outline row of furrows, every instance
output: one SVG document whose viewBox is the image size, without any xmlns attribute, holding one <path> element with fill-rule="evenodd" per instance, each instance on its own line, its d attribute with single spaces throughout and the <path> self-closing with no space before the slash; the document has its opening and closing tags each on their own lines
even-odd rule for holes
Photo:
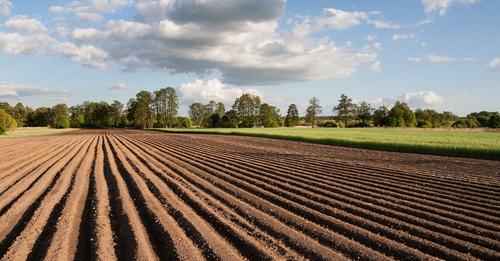
<svg viewBox="0 0 500 261">
<path fill-rule="evenodd" d="M 316 187 L 307 185 L 307 180 L 303 179 L 298 182 L 294 181 L 295 176 L 291 175 L 286 178 L 280 176 L 281 172 L 272 171 L 269 168 L 271 164 L 266 164 L 267 168 L 256 168 L 255 161 L 246 165 L 243 159 L 239 158 L 233 159 L 229 161 L 219 158 L 215 161 L 211 160 L 209 156 L 192 152 L 190 154 L 204 160 L 204 162 L 213 162 L 219 165 L 218 169 L 231 169 L 235 171 L 242 171 L 245 175 L 254 177 L 260 181 L 264 182 L 263 187 L 267 184 L 272 188 L 278 187 L 291 193 L 288 197 L 299 195 L 314 201 L 313 208 L 319 211 L 329 211 L 325 209 L 325 205 L 335 208 L 341 208 L 355 215 L 360 215 L 363 209 L 344 203 L 346 202 L 332 200 L 332 194 L 320 194 L 325 191 Z M 412 219 L 411 216 L 398 214 L 391 211 L 386 212 L 399 220 L 408 220 L 413 226 L 398 222 L 389 222 L 387 218 L 377 216 L 373 216 L 374 213 L 387 214 L 371 205 L 367 205 L 371 208 L 368 210 L 364 209 L 364 215 L 380 223 L 385 224 L 389 223 L 392 227 L 404 228 L 414 230 L 418 234 L 422 234 L 418 226 L 423 226 L 433 231 L 436 231 L 474 243 L 480 244 L 495 249 L 499 247 L 497 242 L 491 239 L 485 238 L 456 229 L 450 229 L 444 226 L 427 222 L 417 219 Z M 233 166 L 231 162 L 238 162 L 238 166 Z M 342 196 L 337 195 L 333 198 L 342 198 Z M 433 234 L 430 238 L 437 237 Z M 460 249 L 461 245 L 456 247 Z M 444 239 L 437 238 L 442 241 Z M 317 193 L 310 193 L 312 191 Z M 256 174 L 251 173 L 256 172 Z"/>
<path fill-rule="evenodd" d="M 179 151 L 179 149 L 175 150 L 178 151 Z M 192 151 L 191 153 L 193 153 Z M 480 250 L 479 252 L 481 252 Z M 206 163 L 206 162 L 205 161 L 205 163 Z M 458 247 L 457 246 L 457 248 L 458 248 Z M 479 254 L 479 253 L 478 252 L 478 254 Z"/>
<path fill-rule="evenodd" d="M 329 190 L 333 190 L 340 185 L 353 192 L 363 193 L 367 196 L 373 197 L 375 195 L 379 195 L 379 199 L 384 199 L 398 203 L 405 199 L 395 193 L 396 198 L 387 197 L 386 194 L 391 191 L 390 186 L 382 187 L 383 191 L 382 193 L 375 193 L 379 191 L 372 189 L 372 185 L 366 182 L 364 186 L 360 186 L 357 178 L 350 178 L 348 174 L 349 170 L 343 170 L 344 174 L 339 177 L 332 178 L 331 181 L 324 184 L 324 180 L 321 177 L 321 173 L 316 172 L 313 168 L 304 167 L 310 171 L 300 171 L 298 170 L 304 166 L 296 165 L 292 165 L 292 163 L 284 164 L 280 164 L 279 162 L 267 161 L 263 159 L 254 158 L 249 161 L 243 157 L 227 155 L 223 155 L 223 157 L 218 157 L 214 160 L 220 161 L 224 161 L 225 158 L 229 158 L 229 161 L 225 161 L 227 166 L 235 162 L 241 163 L 247 161 L 246 167 L 250 169 L 258 169 L 269 172 L 273 170 L 273 166 L 278 165 L 280 168 L 274 168 L 274 172 L 278 175 L 286 175 L 287 178 L 303 183 L 312 183 L 311 189 L 319 187 Z M 416 206 L 419 211 L 428 211 L 429 208 L 423 206 L 430 203 L 425 201 L 422 202 L 418 201 L 419 199 L 412 198 L 412 202 L 414 200 L 422 205 L 421 206 L 414 204 L 407 206 L 412 207 Z M 476 220 L 471 222 L 469 219 L 464 219 L 465 223 L 470 223 L 481 226 L 485 225 L 483 219 Z M 486 227 L 494 231 L 498 231 L 498 227 L 494 223 Z M 170 146 L 174 146 L 175 144 L 163 139 L 161 142 Z M 218 153 L 210 153 L 198 154 L 206 157 L 210 155 L 219 155 Z M 443 223 L 448 224 L 450 220 L 443 219 Z M 450 218 L 457 219 L 458 215 L 452 215 Z M 196 151 L 201 151 L 204 149 L 197 147 Z M 495 221 L 496 221 L 494 217 L 490 217 Z M 342 193 L 346 193 L 346 191 L 341 191 Z M 373 192 L 368 195 L 367 192 Z M 377 182 L 375 178 L 373 182 Z M 459 224 L 458 225 L 463 226 L 463 224 Z"/>
<path fill-rule="evenodd" d="M 175 134 L 183 140 L 194 141 L 205 145 L 212 146 L 216 144 L 228 151 L 236 153 L 240 151 L 242 145 L 264 152 L 274 154 L 282 154 L 282 148 L 292 148 L 292 154 L 299 157 L 314 155 L 315 158 L 338 164 L 358 165 L 364 168 L 380 169 L 380 166 L 373 166 L 351 160 L 346 161 L 346 153 L 341 153 L 339 158 L 329 156 L 337 150 L 352 150 L 355 154 L 363 149 L 355 149 L 321 145 L 314 145 L 306 143 L 291 142 L 285 141 L 278 141 L 270 139 L 262 139 L 259 141 L 254 138 L 236 137 L 227 138 L 219 135 L 203 135 Z M 456 165 L 449 168 L 440 168 L 436 170 L 414 168 L 409 174 L 416 175 L 430 179 L 453 180 L 480 185 L 494 185 L 500 189 L 500 181 L 498 178 L 500 173 L 489 171 L 478 172 L 482 169 L 471 168 L 471 164 L 464 167 L 456 168 Z M 449 164 L 462 164 L 463 161 L 458 162 L 449 158 L 429 156 L 435 159 L 424 159 L 424 161 L 429 161 L 438 162 L 443 159 Z M 472 164 L 481 166 L 484 170 L 493 163 L 485 161 L 480 163 L 476 160 L 464 159 L 465 161 L 477 161 Z M 387 166 L 382 169 L 389 171 L 401 172 L 401 169 Z M 374 151 L 374 153 L 391 153 L 389 152 L 380 152 Z M 416 155 L 416 157 L 427 157 L 422 155 Z M 273 143 L 280 147 L 272 147 Z M 290 149 L 285 152 L 290 154 Z"/>
<path fill-rule="evenodd" d="M 436 208 L 434 213 L 427 208 L 415 210 L 400 198 L 400 191 L 387 189 L 391 196 L 382 196 L 388 179 L 383 179 L 383 172 L 371 170 L 379 187 L 362 191 L 368 184 L 355 185 L 349 177 L 349 166 L 337 167 L 338 175 L 322 176 L 324 170 L 307 171 L 307 161 L 292 164 L 293 160 L 271 158 L 225 153 L 215 147 L 204 150 L 195 144 L 186 146 L 167 137 L 141 132 L 102 132 L 73 137 L 75 142 L 59 148 L 71 149 L 66 155 L 53 152 L 54 160 L 36 159 L 43 167 L 35 169 L 19 179 L 35 177 L 35 181 L 19 181 L 8 189 L 15 189 L 20 183 L 31 184 L 0 216 L 0 221 L 10 225 L 0 243 L 0 257 L 11 258 L 16 251 L 23 248 L 31 249 L 26 259 L 39 260 L 44 258 L 85 260 L 104 259 L 206 259 L 210 260 L 263 259 L 308 259 L 325 260 L 350 258 L 371 260 L 412 258 L 425 259 L 434 256 L 444 258 L 467 259 L 474 257 L 489 259 L 498 259 L 498 231 L 495 225 L 473 226 L 482 217 L 462 218 L 458 223 L 444 224 L 449 218 Z M 488 204 L 479 205 L 486 211 L 476 213 L 488 215 Z M 64 244 L 61 239 L 69 239 L 73 244 Z M 363 175 L 363 171 L 352 169 L 356 174 Z M 391 197 L 396 198 L 389 202 L 382 202 Z M 35 176 L 37 170 L 44 175 Z M 64 230 L 69 223 L 71 230 Z M 397 182 L 400 187 L 407 183 Z"/>
</svg>

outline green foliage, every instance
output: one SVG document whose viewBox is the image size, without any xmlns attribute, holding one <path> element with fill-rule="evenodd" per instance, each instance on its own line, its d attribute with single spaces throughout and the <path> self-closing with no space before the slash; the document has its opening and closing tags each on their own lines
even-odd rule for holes
<svg viewBox="0 0 500 261">
<path fill-rule="evenodd" d="M 41 107 L 29 113 L 28 114 L 27 118 L 28 124 L 28 126 L 33 127 L 46 127 L 50 125 L 52 121 L 52 113 L 50 108 L 42 107 Z"/>
<path fill-rule="evenodd" d="M 477 128 L 481 125 L 480 124 L 475 118 L 470 118 L 472 119 L 462 119 L 455 121 L 452 125 L 453 128 Z"/>
<path fill-rule="evenodd" d="M 300 120 L 298 109 L 296 105 L 295 104 L 291 104 L 288 108 L 287 114 L 285 118 L 284 125 L 287 127 L 294 127 L 299 124 Z"/>
<path fill-rule="evenodd" d="M 142 129 L 154 127 L 153 126 L 155 122 L 154 113 L 151 105 L 153 101 L 152 94 L 147 91 L 141 91 L 136 95 L 136 99 L 131 99 L 128 104 L 128 119 L 134 127 Z M 174 120 L 170 120 L 169 124 L 174 125 L 176 121 L 175 117 Z"/>
<path fill-rule="evenodd" d="M 338 128 L 338 124 L 332 121 L 328 121 L 323 123 L 319 126 L 321 127 L 328 128 Z"/>
<path fill-rule="evenodd" d="M 191 104 L 189 108 L 189 115 L 191 119 L 194 126 L 201 126 L 202 123 L 206 115 L 206 110 L 205 106 L 202 103 L 196 102 L 192 104 Z"/>
<path fill-rule="evenodd" d="M 0 109 L 0 135 L 4 134 L 5 132 L 15 130 L 17 126 L 17 123 L 15 119 L 3 109 Z"/>
<path fill-rule="evenodd" d="M 417 129 L 383 128 L 281 128 L 274 129 L 257 128 L 251 129 L 202 129 L 180 130 L 164 130 L 164 131 L 188 133 L 225 134 L 251 136 L 292 140 L 351 147 L 404 152 L 477 158 L 500 160 L 500 132 L 484 131 L 479 130 L 477 131 Z"/>
<path fill-rule="evenodd" d="M 249 94 L 243 94 L 242 96 L 236 99 L 232 107 L 232 108 L 236 113 L 238 117 L 239 122 L 237 127 L 244 128 L 252 128 L 256 126 L 258 122 L 259 111 L 261 103 L 260 97 Z"/>
<path fill-rule="evenodd" d="M 305 118 L 307 123 L 309 123 L 312 127 L 313 129 L 317 122 L 317 118 L 322 112 L 322 108 L 320 104 L 320 100 L 318 98 L 314 97 L 309 100 L 309 105 L 306 110 L 306 114 Z"/>
<path fill-rule="evenodd" d="M 70 128 L 70 120 L 69 116 L 65 115 L 67 116 L 61 116 L 57 118 L 56 117 L 55 125 L 51 126 L 53 127 L 51 128 L 62 129 Z"/>
<path fill-rule="evenodd" d="M 175 127 L 177 128 L 186 129 L 191 129 L 192 127 L 192 123 L 190 118 L 188 117 L 177 117 L 177 122 Z"/>
<path fill-rule="evenodd" d="M 63 104 L 59 104 L 52 107 L 51 112 L 51 120 L 50 125 L 52 128 L 56 128 L 60 129 L 69 128 L 70 126 L 70 119 L 68 114 L 69 112 L 67 105 Z"/>
<path fill-rule="evenodd" d="M 497 114 L 493 114 L 489 119 L 488 124 L 490 128 L 500 128 L 500 114 L 496 113 Z"/>
<path fill-rule="evenodd" d="M 352 101 L 352 99 L 343 94 L 342 94 L 339 101 L 338 100 L 338 105 L 333 108 L 333 113 L 337 112 L 338 115 L 344 123 L 345 126 L 348 126 L 349 122 L 353 117 L 356 114 L 357 110 L 356 106 Z"/>
<path fill-rule="evenodd" d="M 266 103 L 264 103 L 260 106 L 259 119 L 260 123 L 263 127 L 268 128 L 276 128 L 281 126 L 281 116 L 279 115 L 279 111 L 277 108 Z"/>
<path fill-rule="evenodd" d="M 366 101 L 362 101 L 356 108 L 356 112 L 357 116 L 360 121 L 357 125 L 357 127 L 368 127 L 370 126 L 370 122 L 372 118 L 372 112 L 375 110 Z M 345 120 L 344 123 L 345 125 Z"/>
<path fill-rule="evenodd" d="M 406 103 L 404 103 L 397 101 L 393 108 L 390 111 L 388 117 L 389 126 L 394 127 L 414 127 L 418 124 L 417 123 L 415 115 L 411 109 L 410 109 Z"/>
<path fill-rule="evenodd" d="M 389 114 L 390 110 L 385 106 L 381 106 L 376 110 L 374 111 L 373 116 L 373 122 L 375 126 L 380 127 L 385 127 L 389 126 Z"/>
</svg>

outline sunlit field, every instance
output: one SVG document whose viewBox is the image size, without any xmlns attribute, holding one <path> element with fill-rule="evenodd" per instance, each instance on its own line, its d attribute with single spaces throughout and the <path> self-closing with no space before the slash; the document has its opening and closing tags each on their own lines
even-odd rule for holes
<svg viewBox="0 0 500 261">
<path fill-rule="evenodd" d="M 18 128 L 14 131 L 9 131 L 4 135 L 0 135 L 0 139 L 13 138 L 20 138 L 25 137 L 40 136 L 57 134 L 67 132 L 76 129 L 55 129 L 43 127 L 35 127 L 31 128 Z"/>
<path fill-rule="evenodd" d="M 311 142 L 325 144 L 403 152 L 409 152 L 426 154 L 467 157 L 489 159 L 500 159 L 500 132 L 496 131 L 484 130 L 423 129 L 379 128 L 299 128 L 278 128 L 274 129 L 256 128 L 251 129 L 160 129 L 169 132 L 222 134 L 243 135 L 294 140 Z"/>
</svg>

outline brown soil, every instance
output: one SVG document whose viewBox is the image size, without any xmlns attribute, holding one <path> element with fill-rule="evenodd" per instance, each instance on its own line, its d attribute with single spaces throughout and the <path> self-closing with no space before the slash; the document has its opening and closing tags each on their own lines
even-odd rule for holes
<svg viewBox="0 0 500 261">
<path fill-rule="evenodd" d="M 0 260 L 242 260 L 246 259 L 329 260 L 358 259 L 373 260 L 409 259 L 500 260 L 500 162 L 375 151 L 257 138 L 211 135 L 167 134 L 154 132 L 125 130 L 103 131 L 82 130 L 53 136 L 0 141 Z"/>
</svg>

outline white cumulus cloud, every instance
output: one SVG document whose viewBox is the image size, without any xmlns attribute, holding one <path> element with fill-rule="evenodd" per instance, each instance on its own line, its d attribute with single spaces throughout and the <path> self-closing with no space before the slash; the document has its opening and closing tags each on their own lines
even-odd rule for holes
<svg viewBox="0 0 500 261">
<path fill-rule="evenodd" d="M 408 57 L 407 60 L 412 63 L 419 63 L 421 62 L 421 58 L 419 57 Z"/>
<path fill-rule="evenodd" d="M 19 32 L 30 33 L 28 34 L 36 33 L 40 33 L 47 32 L 47 28 L 38 20 L 33 18 L 28 18 L 27 16 L 23 15 L 19 15 L 9 18 L 5 23 L 5 25 L 9 28 L 13 29 Z"/>
<path fill-rule="evenodd" d="M 12 2 L 8 0 L 0 0 L 0 16 L 9 16 L 13 7 Z"/>
<path fill-rule="evenodd" d="M 127 84 L 125 83 L 119 83 L 109 86 L 109 89 L 112 90 L 125 90 L 129 88 Z"/>
<path fill-rule="evenodd" d="M 48 88 L 23 84 L 8 82 L 0 82 L 0 98 L 11 99 L 16 99 L 28 97 L 32 96 L 59 99 L 63 98 L 69 94 L 68 90 L 52 88 Z"/>
<path fill-rule="evenodd" d="M 381 72 L 383 69 L 381 65 L 381 62 L 379 60 L 375 61 L 371 66 L 370 69 L 374 72 Z"/>
<path fill-rule="evenodd" d="M 393 41 L 398 42 L 406 40 L 413 40 L 417 39 L 416 35 L 414 34 L 393 34 L 392 39 Z"/>
<path fill-rule="evenodd" d="M 488 68 L 494 71 L 499 71 L 500 73 L 500 58 L 496 57 L 497 58 L 494 58 L 489 62 L 487 66 L 488 66 Z"/>
<path fill-rule="evenodd" d="M 433 54 L 428 54 L 427 57 L 428 61 L 434 63 L 447 63 L 456 62 L 457 60 L 458 59 L 446 56 L 442 56 Z"/>
<path fill-rule="evenodd" d="M 448 9 L 452 6 L 457 4 L 466 5 L 474 4 L 480 2 L 480 0 L 422 0 L 422 2 L 424 6 L 424 10 L 427 14 L 428 13 L 438 12 L 440 16 L 441 16 L 445 15 Z"/>
<path fill-rule="evenodd" d="M 258 90 L 254 89 L 244 89 L 237 87 L 233 87 L 227 86 L 221 82 L 217 79 L 206 80 L 208 81 L 201 80 L 197 80 L 193 82 L 189 83 L 182 84 L 179 89 L 183 100 L 187 101 L 200 102 L 205 103 L 211 101 L 211 100 L 225 102 L 232 102 L 238 97 L 245 93 L 248 93 L 261 96 L 262 95 Z"/>
<path fill-rule="evenodd" d="M 437 105 L 443 104 L 445 102 L 445 98 L 433 91 L 417 91 L 413 92 L 409 92 L 399 96 L 381 99 L 377 99 L 377 103 L 382 103 L 388 105 L 393 105 L 396 101 L 400 101 L 406 103 L 413 108 L 422 108 L 433 107 Z"/>
</svg>

